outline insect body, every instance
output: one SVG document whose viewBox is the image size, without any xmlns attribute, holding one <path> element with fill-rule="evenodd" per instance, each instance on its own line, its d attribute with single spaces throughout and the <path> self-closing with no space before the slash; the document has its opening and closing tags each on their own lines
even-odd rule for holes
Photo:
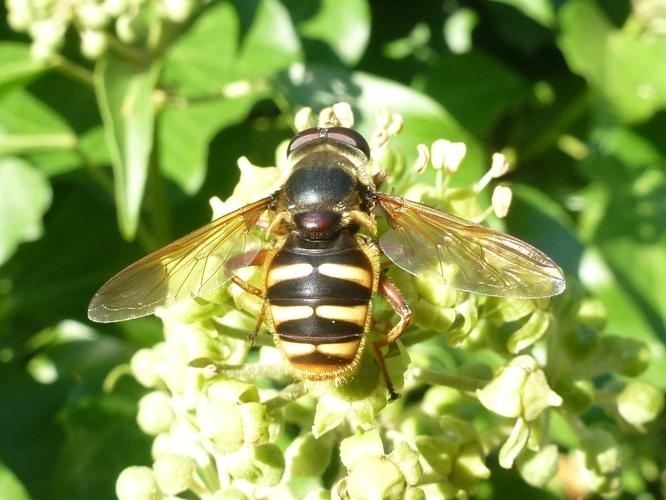
<svg viewBox="0 0 666 500">
<path fill-rule="evenodd" d="M 287 152 L 293 168 L 284 185 L 271 195 L 228 214 L 136 262 L 109 280 L 94 296 L 88 310 L 89 319 L 101 322 L 119 321 L 151 314 L 157 308 L 211 290 L 229 280 L 263 299 L 255 333 L 265 321 L 298 376 L 312 380 L 334 379 L 352 371 L 363 349 L 372 321 L 372 300 L 377 292 L 383 295 L 401 318 L 384 338 L 371 344 L 391 395 L 395 395 L 379 348 L 396 340 L 408 326 L 411 313 L 399 290 L 380 269 L 380 254 L 411 274 L 440 279 L 454 288 L 496 296 L 531 298 L 553 296 L 563 291 L 565 284 L 561 270 L 545 254 L 516 238 L 480 226 L 429 207 L 378 191 L 365 169 L 370 152 L 366 140 L 351 128 L 334 127 L 304 130 L 291 141 Z M 234 274 L 235 269 L 262 264 L 264 271 L 263 288 L 256 288 Z M 376 240 L 376 215 L 384 216 L 392 229 Z M 271 238 L 270 246 L 261 243 Z"/>
</svg>

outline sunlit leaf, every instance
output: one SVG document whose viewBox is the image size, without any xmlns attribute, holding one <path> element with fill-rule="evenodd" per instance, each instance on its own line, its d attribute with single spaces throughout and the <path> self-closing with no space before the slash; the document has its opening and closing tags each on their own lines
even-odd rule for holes
<svg viewBox="0 0 666 500">
<path fill-rule="evenodd" d="M 153 146 L 154 108 L 152 93 L 159 73 L 159 65 L 142 66 L 126 62 L 111 54 L 97 64 L 95 75 L 95 84 L 98 102 L 104 123 L 108 145 L 113 162 L 116 199 L 120 231 L 127 240 L 133 238 L 137 229 L 145 184 L 147 179 L 150 153 Z"/>
<path fill-rule="evenodd" d="M 32 58 L 30 52 L 30 46 L 24 43 L 12 42 L 7 41 L 5 42 L 0 42 L 0 95 L 13 88 L 18 85 L 24 84 L 28 82 L 50 67 L 50 64 Z"/>
<path fill-rule="evenodd" d="M 42 233 L 42 217 L 50 205 L 52 195 L 51 188 L 44 174 L 25 161 L 17 158 L 1 158 L 0 164 L 0 264 L 6 261 L 14 252 L 19 244 L 24 241 L 32 241 L 40 237 Z"/>
</svg>

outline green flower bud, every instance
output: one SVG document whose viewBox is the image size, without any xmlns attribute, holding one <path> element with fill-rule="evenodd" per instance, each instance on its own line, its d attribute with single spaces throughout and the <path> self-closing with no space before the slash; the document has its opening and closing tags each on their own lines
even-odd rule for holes
<svg viewBox="0 0 666 500">
<path fill-rule="evenodd" d="M 645 343 L 633 339 L 616 336 L 607 336 L 602 338 L 600 351 L 604 354 L 599 355 L 609 364 L 609 369 L 618 371 L 620 374 L 631 377 L 635 377 L 641 374 L 648 367 L 651 357 L 650 352 Z"/>
<path fill-rule="evenodd" d="M 519 320 L 526 317 L 532 313 L 537 307 L 536 301 L 527 299 L 510 299 L 495 297 L 487 297 L 483 306 L 482 315 L 489 320 L 501 323 L 508 323 Z"/>
<path fill-rule="evenodd" d="M 431 304 L 444 308 L 449 308 L 461 303 L 466 298 L 466 294 L 447 285 L 441 279 L 432 279 L 420 277 L 414 277 L 413 280 L 415 284 L 418 295 Z"/>
<path fill-rule="evenodd" d="M 590 325 L 582 323 L 577 323 L 572 328 L 564 330 L 558 337 L 559 342 L 562 349 L 566 354 L 569 359 L 576 362 L 585 360 L 595 353 L 599 344 L 599 330 Z"/>
<path fill-rule="evenodd" d="M 156 435 L 160 433 L 168 431 L 175 417 L 171 405 L 170 397 L 166 393 L 159 391 L 155 391 L 145 395 L 139 400 L 138 407 L 137 421 L 140 428 L 146 433 L 150 435 Z"/>
<path fill-rule="evenodd" d="M 585 297 L 580 301 L 576 315 L 579 321 L 583 323 L 591 326 L 598 331 L 603 331 L 607 323 L 608 315 L 606 308 L 601 300 L 589 297 Z"/>
<path fill-rule="evenodd" d="M 282 478 L 285 468 L 285 463 L 283 455 L 280 449 L 276 446 L 272 444 L 265 444 L 255 448 L 244 447 L 228 457 L 227 464 L 228 470 L 232 477 L 245 480 L 258 485 L 267 486 L 274 486 L 278 484 Z"/>
<path fill-rule="evenodd" d="M 220 400 L 202 400 L 196 410 L 196 417 L 197 423 L 203 435 L 211 439 L 222 452 L 231 452 L 239 449 L 243 443 L 243 433 L 242 416 L 238 405 Z"/>
<path fill-rule="evenodd" d="M 431 329 L 440 332 L 448 332 L 456 322 L 459 316 L 456 310 L 451 308 L 446 308 L 434 305 L 427 301 L 419 298 L 416 302 L 411 304 L 412 312 L 412 321 L 417 325 L 426 329 Z"/>
<path fill-rule="evenodd" d="M 325 394 L 320 398 L 316 408 L 314 422 L 312 425 L 312 433 L 317 438 L 329 431 L 336 428 L 346 419 L 349 421 L 352 426 L 366 428 L 374 424 L 377 413 L 386 405 L 386 395 L 384 389 L 379 389 L 365 398 L 355 402 L 351 403 L 338 398 L 332 394 Z"/>
<path fill-rule="evenodd" d="M 346 487 L 348 495 L 355 500 L 372 500 L 380 498 L 403 498 L 406 488 L 405 479 L 397 466 L 384 458 L 369 458 L 356 464 L 346 479 Z"/>
<path fill-rule="evenodd" d="M 618 446 L 612 435 L 604 431 L 598 430 L 593 430 L 581 441 L 581 450 L 576 450 L 575 455 L 581 467 L 584 479 L 589 488 L 596 492 L 604 494 L 615 494 L 619 491 L 620 485 L 621 460 Z"/>
<path fill-rule="evenodd" d="M 427 414 L 434 417 L 450 411 L 463 400 L 462 394 L 458 390 L 444 386 L 434 386 L 427 390 L 423 397 L 421 404 L 421 409 Z"/>
<path fill-rule="evenodd" d="M 550 481 L 557 471 L 558 467 L 559 453 L 556 445 L 550 444 L 536 452 L 526 451 L 518 458 L 518 468 L 522 478 L 529 484 L 537 488 L 542 488 Z"/>
<path fill-rule="evenodd" d="M 439 424 L 444 433 L 457 442 L 463 444 L 477 443 L 479 441 L 479 437 L 477 431 L 470 421 L 448 415 L 443 415 L 439 420 Z"/>
<path fill-rule="evenodd" d="M 358 433 L 343 440 L 340 444 L 340 459 L 347 469 L 352 469 L 358 464 L 373 458 L 383 457 L 384 450 L 382 441 L 377 428 L 363 433 Z"/>
<path fill-rule="evenodd" d="M 133 375 L 138 382 L 145 387 L 152 388 L 157 386 L 161 380 L 155 368 L 159 360 L 157 353 L 152 349 L 143 348 L 138 350 L 133 356 L 130 362 L 130 367 Z"/>
<path fill-rule="evenodd" d="M 185 21 L 192 13 L 196 3 L 192 0 L 161 0 L 162 10 L 166 18 L 174 22 L 179 23 Z"/>
<path fill-rule="evenodd" d="M 234 403 L 239 402 L 243 403 L 260 402 L 259 394 L 256 386 L 237 380 L 229 379 L 227 380 L 218 380 L 209 385 L 206 392 L 210 399 L 220 400 Z"/>
<path fill-rule="evenodd" d="M 287 463 L 287 467 L 290 472 L 290 476 L 299 476 L 320 477 L 330 464 L 334 441 L 327 435 L 316 439 L 310 432 L 297 437 L 289 446 L 285 452 L 285 456 Z"/>
<path fill-rule="evenodd" d="M 88 30 L 81 32 L 81 50 L 84 56 L 92 60 L 99 58 L 107 50 L 108 43 L 105 32 L 100 31 Z"/>
<path fill-rule="evenodd" d="M 426 499 L 438 500 L 459 499 L 464 500 L 468 498 L 467 492 L 452 484 L 447 479 L 443 479 L 435 483 L 431 483 L 421 486 L 420 489 L 424 492 Z"/>
<path fill-rule="evenodd" d="M 313 424 L 316 401 L 312 396 L 304 396 L 286 405 L 283 410 L 284 418 L 286 422 L 295 424 L 302 428 L 310 428 Z"/>
<path fill-rule="evenodd" d="M 49 44 L 45 44 L 39 41 L 34 41 L 31 45 L 31 58 L 36 61 L 47 62 L 54 56 L 57 51 L 54 46 Z"/>
<path fill-rule="evenodd" d="M 116 21 L 115 28 L 118 37 L 122 42 L 130 44 L 134 43 L 140 39 L 145 33 L 146 27 L 139 17 L 131 14 L 121 14 Z"/>
<path fill-rule="evenodd" d="M 456 458 L 450 477 L 450 480 L 456 485 L 467 488 L 477 484 L 480 480 L 484 480 L 489 478 L 491 474 L 490 470 L 485 466 L 482 453 L 478 444 L 469 444 L 462 447 Z"/>
<path fill-rule="evenodd" d="M 644 425 L 652 421 L 660 414 L 664 407 L 664 397 L 663 393 L 653 386 L 645 382 L 639 381 L 631 381 L 617 397 L 617 408 L 619 413 L 625 421 L 639 430 L 644 431 Z"/>
<path fill-rule="evenodd" d="M 31 24 L 29 32 L 35 42 L 46 47 L 50 47 L 55 50 L 59 47 L 62 43 L 66 28 L 66 26 L 58 19 L 53 17 L 36 21 Z"/>
<path fill-rule="evenodd" d="M 405 479 L 408 485 L 416 485 L 419 481 L 423 473 L 423 470 L 419 461 L 419 453 L 405 442 L 403 441 L 396 445 L 393 451 L 388 456 L 389 460 L 399 468 Z"/>
<path fill-rule="evenodd" d="M 195 466 L 195 462 L 192 458 L 181 455 L 171 454 L 169 455 L 164 455 L 158 458 L 153 465 L 154 474 L 158 485 L 161 491 L 168 495 L 176 495 L 188 489 L 192 483 Z"/>
<path fill-rule="evenodd" d="M 236 488 L 230 487 L 232 488 L 225 488 L 221 490 L 216 491 L 213 495 L 209 497 L 212 500 L 248 500 L 248 497 L 240 490 Z"/>
<path fill-rule="evenodd" d="M 124 469 L 117 478 L 115 490 L 117 496 L 119 500 L 157 500 L 163 498 L 158 489 L 154 473 L 151 468 L 143 466 L 133 466 Z"/>
<path fill-rule="evenodd" d="M 415 443 L 419 452 L 434 471 L 444 476 L 448 476 L 452 470 L 453 464 L 461 448 L 460 442 L 452 436 L 427 436 L 417 436 Z"/>
<path fill-rule="evenodd" d="M 552 314 L 546 311 L 537 308 L 529 317 L 529 319 L 517 330 L 511 334 L 507 342 L 507 348 L 510 353 L 516 354 L 531 346 L 542 338 L 543 338 L 550 326 L 552 321 Z"/>
<path fill-rule="evenodd" d="M 528 422 L 535 420 L 541 413 L 549 407 L 556 407 L 562 405 L 562 398 L 550 389 L 543 370 L 535 370 L 528 374 L 522 389 L 522 414 L 524 419 Z"/>
<path fill-rule="evenodd" d="M 568 411 L 576 414 L 580 414 L 586 411 L 591 405 L 594 400 L 596 390 L 593 383 L 588 379 L 577 379 L 578 375 L 570 375 L 559 379 L 555 384 L 554 390 L 563 398 L 563 407 Z"/>
<path fill-rule="evenodd" d="M 257 446 L 266 443 L 269 438 L 269 433 L 268 428 L 270 423 L 270 419 L 268 415 L 267 407 L 261 403 L 252 402 L 239 405 L 240 410 L 243 430 L 243 439 L 246 445 Z"/>
<path fill-rule="evenodd" d="M 10 28 L 15 31 L 20 32 L 26 32 L 30 26 L 33 19 L 32 13 L 27 5 L 23 4 L 17 4 L 12 6 L 8 6 L 8 16 L 7 21 Z"/>
<path fill-rule="evenodd" d="M 425 492 L 421 488 L 414 486 L 407 486 L 404 496 L 404 500 L 426 500 L 426 496 Z"/>
</svg>

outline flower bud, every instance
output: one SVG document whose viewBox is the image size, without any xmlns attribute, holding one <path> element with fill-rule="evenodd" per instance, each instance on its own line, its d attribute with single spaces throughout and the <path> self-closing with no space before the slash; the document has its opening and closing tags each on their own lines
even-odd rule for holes
<svg viewBox="0 0 666 500">
<path fill-rule="evenodd" d="M 208 386 L 206 393 L 210 399 L 220 400 L 233 403 L 248 403 L 252 402 L 256 403 L 260 401 L 258 390 L 256 386 L 251 384 L 234 379 L 228 379 L 224 380 L 219 380 L 214 382 Z"/>
<path fill-rule="evenodd" d="M 377 428 L 369 431 L 356 434 L 344 439 L 340 444 L 340 459 L 347 469 L 352 469 L 358 464 L 373 458 L 383 457 L 384 450 L 382 441 Z"/>
<path fill-rule="evenodd" d="M 351 471 L 346 480 L 346 487 L 348 493 L 351 498 L 361 500 L 371 500 L 379 498 L 403 498 L 406 486 L 405 479 L 397 466 L 384 458 L 370 458 L 357 464 Z"/>
<path fill-rule="evenodd" d="M 193 459 L 187 456 L 172 454 L 167 454 L 159 457 L 153 465 L 154 474 L 158 485 L 161 491 L 168 495 L 176 495 L 188 489 L 193 481 L 193 475 L 195 467 L 195 463 Z"/>
<path fill-rule="evenodd" d="M 607 432 L 600 430 L 592 430 L 583 438 L 580 449 L 575 452 L 576 457 L 585 481 L 589 488 L 598 493 L 609 494 L 617 494 L 621 486 L 620 484 L 621 460 L 619 448 L 613 436 Z"/>
<path fill-rule="evenodd" d="M 108 43 L 106 35 L 103 31 L 87 30 L 80 33 L 81 39 L 81 51 L 86 58 L 93 60 L 97 59 L 107 50 Z"/>
<path fill-rule="evenodd" d="M 256 446 L 267 443 L 269 437 L 269 433 L 268 428 L 270 423 L 270 419 L 268 415 L 267 407 L 261 403 L 253 402 L 240 405 L 240 409 L 243 431 L 243 439 L 246 445 Z"/>
<path fill-rule="evenodd" d="M 117 17 L 127 11 L 129 7 L 129 0 L 105 0 L 103 4 L 104 9 L 107 14 L 112 17 Z"/>
<path fill-rule="evenodd" d="M 423 470 L 419 461 L 420 454 L 405 442 L 404 441 L 397 444 L 392 452 L 388 456 L 389 460 L 397 466 L 403 475 L 408 485 L 416 485 L 420 480 L 423 473 Z"/>
<path fill-rule="evenodd" d="M 211 497 L 210 495 L 210 500 L 249 500 L 247 496 L 240 490 L 236 488 L 230 487 L 224 487 L 226 488 L 216 491 Z"/>
<path fill-rule="evenodd" d="M 644 431 L 644 425 L 652 421 L 660 414 L 664 407 L 664 397 L 663 393 L 653 386 L 643 381 L 631 381 L 622 391 L 617 398 L 617 408 L 619 413 L 625 421 L 639 430 Z"/>
<path fill-rule="evenodd" d="M 24 4 L 17 4 L 12 6 L 8 6 L 8 16 L 7 20 L 9 27 L 13 30 L 21 33 L 26 32 L 29 28 L 33 18 L 30 8 Z"/>
<path fill-rule="evenodd" d="M 116 19 L 115 30 L 118 37 L 122 42 L 129 44 L 135 43 L 145 32 L 146 27 L 143 22 L 138 16 L 130 14 L 122 14 Z"/>
<path fill-rule="evenodd" d="M 167 19 L 176 23 L 182 23 L 191 15 L 195 6 L 195 2 L 192 0 L 161 0 L 162 12 Z"/>
<path fill-rule="evenodd" d="M 155 368 L 159 360 L 156 352 L 152 349 L 143 348 L 138 350 L 132 357 L 130 363 L 130 367 L 133 375 L 139 383 L 145 387 L 152 388 L 157 386 L 161 380 Z"/>
<path fill-rule="evenodd" d="M 171 405 L 170 397 L 166 393 L 159 391 L 154 391 L 144 396 L 139 400 L 138 407 L 137 421 L 140 428 L 146 433 L 150 435 L 156 435 L 160 433 L 168 431 L 175 417 Z"/>
<path fill-rule="evenodd" d="M 276 446 L 272 444 L 265 444 L 255 448 L 244 447 L 234 454 L 229 456 L 227 463 L 228 470 L 231 476 L 235 478 L 245 480 L 258 485 L 267 486 L 274 486 L 278 484 L 282 478 L 285 468 L 285 464 L 283 455 L 280 449 Z"/>
<path fill-rule="evenodd" d="M 566 329 L 558 336 L 558 340 L 563 351 L 566 353 L 567 357 L 573 361 L 582 361 L 588 358 L 597 351 L 599 343 L 599 334 L 597 329 L 590 325 L 583 323 L 577 323 L 570 328 Z"/>
<path fill-rule="evenodd" d="M 550 481 L 557 471 L 559 456 L 558 450 L 556 444 L 551 444 L 541 448 L 538 452 L 525 451 L 518 459 L 518 469 L 523 479 L 529 484 L 537 488 L 542 488 Z"/>
<path fill-rule="evenodd" d="M 318 438 L 327 432 L 338 427 L 344 420 L 351 408 L 350 402 L 343 401 L 330 394 L 324 394 L 319 400 L 316 407 L 312 431 L 313 435 Z"/>
<path fill-rule="evenodd" d="M 478 444 L 469 444 L 462 447 L 456 458 L 450 477 L 453 483 L 460 486 L 467 487 L 477 484 L 481 480 L 489 479 L 491 473 L 489 469 L 485 466 L 480 448 Z"/>
<path fill-rule="evenodd" d="M 616 336 L 606 336 L 601 339 L 600 351 L 604 354 L 605 360 L 609 365 L 609 369 L 616 370 L 623 375 L 633 377 L 640 375 L 648 367 L 651 357 L 650 352 L 645 343 L 633 339 Z"/>
<path fill-rule="evenodd" d="M 603 331 L 606 325 L 608 317 L 608 313 L 602 301 L 591 297 L 584 297 L 578 305 L 578 309 L 576 313 L 577 318 L 582 322 L 591 325 L 599 331 Z"/>
<path fill-rule="evenodd" d="M 510 353 L 516 354 L 528 348 L 543 338 L 551 325 L 552 317 L 551 313 L 537 308 L 530 316 L 528 320 L 517 330 L 511 334 L 507 342 L 507 348 Z"/>
<path fill-rule="evenodd" d="M 310 491 L 303 498 L 303 500 L 331 500 L 331 491 L 321 488 Z"/>
<path fill-rule="evenodd" d="M 285 456 L 291 476 L 299 476 L 320 477 L 330 464 L 334 441 L 329 435 L 323 436 L 317 439 L 310 433 L 306 433 L 297 437 L 289 446 L 285 452 Z"/>
<path fill-rule="evenodd" d="M 222 452 L 231 452 L 239 449 L 243 443 L 243 433 L 242 416 L 237 405 L 232 403 L 220 400 L 207 400 L 203 399 L 199 404 L 196 411 L 196 421 L 203 435 L 211 439 Z"/>
<path fill-rule="evenodd" d="M 116 494 L 119 500 L 157 500 L 163 498 L 158 489 L 154 473 L 149 467 L 141 466 L 133 466 L 124 469 L 117 478 L 115 489 Z"/>
<path fill-rule="evenodd" d="M 563 408 L 572 413 L 577 414 L 582 414 L 589 408 L 594 400 L 595 394 L 594 384 L 589 379 L 577 379 L 578 375 L 569 375 L 571 376 L 560 377 L 556 382 L 554 388 L 557 393 L 563 398 Z"/>
<path fill-rule="evenodd" d="M 427 463 L 431 466 L 433 470 L 442 475 L 448 476 L 452 470 L 453 464 L 461 448 L 460 442 L 454 437 L 449 435 L 441 436 L 431 436 L 423 435 L 417 437 L 415 441 L 417 448 Z"/>
<path fill-rule="evenodd" d="M 423 397 L 421 404 L 421 408 L 423 412 L 431 416 L 435 416 L 450 412 L 452 408 L 461 403 L 463 400 L 462 394 L 458 390 L 444 386 L 435 386 L 430 388 L 429 388 Z"/>
<path fill-rule="evenodd" d="M 94 2 L 79 2 L 76 10 L 76 14 L 84 30 L 101 30 L 105 27 L 109 20 L 107 12 L 103 5 L 98 4 Z"/>
</svg>

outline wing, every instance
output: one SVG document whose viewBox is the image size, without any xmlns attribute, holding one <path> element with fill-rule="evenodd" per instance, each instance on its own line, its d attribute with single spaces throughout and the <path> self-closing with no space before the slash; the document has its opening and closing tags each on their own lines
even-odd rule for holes
<svg viewBox="0 0 666 500">
<path fill-rule="evenodd" d="M 535 298 L 552 296 L 561 293 L 565 287 L 565 279 L 562 271 L 548 256 L 532 246 L 512 236 L 500 233 L 418 203 L 377 192 L 375 198 L 393 229 L 381 236 L 380 245 L 383 253 L 400 268 L 416 276 L 431 277 L 443 280 L 450 286 L 461 290 L 495 296 L 519 298 Z"/>
<path fill-rule="evenodd" d="M 152 253 L 124 269 L 105 283 L 92 298 L 88 311 L 88 318 L 97 322 L 111 322 L 131 319 L 151 314 L 158 308 L 218 287 L 231 278 L 230 273 L 225 273 L 224 265 L 233 259 L 234 268 L 240 268 L 249 264 L 260 249 L 259 238 L 251 232 L 261 216 L 268 208 L 272 198 L 267 197 L 230 213 L 215 220 L 203 227 Z"/>
</svg>

